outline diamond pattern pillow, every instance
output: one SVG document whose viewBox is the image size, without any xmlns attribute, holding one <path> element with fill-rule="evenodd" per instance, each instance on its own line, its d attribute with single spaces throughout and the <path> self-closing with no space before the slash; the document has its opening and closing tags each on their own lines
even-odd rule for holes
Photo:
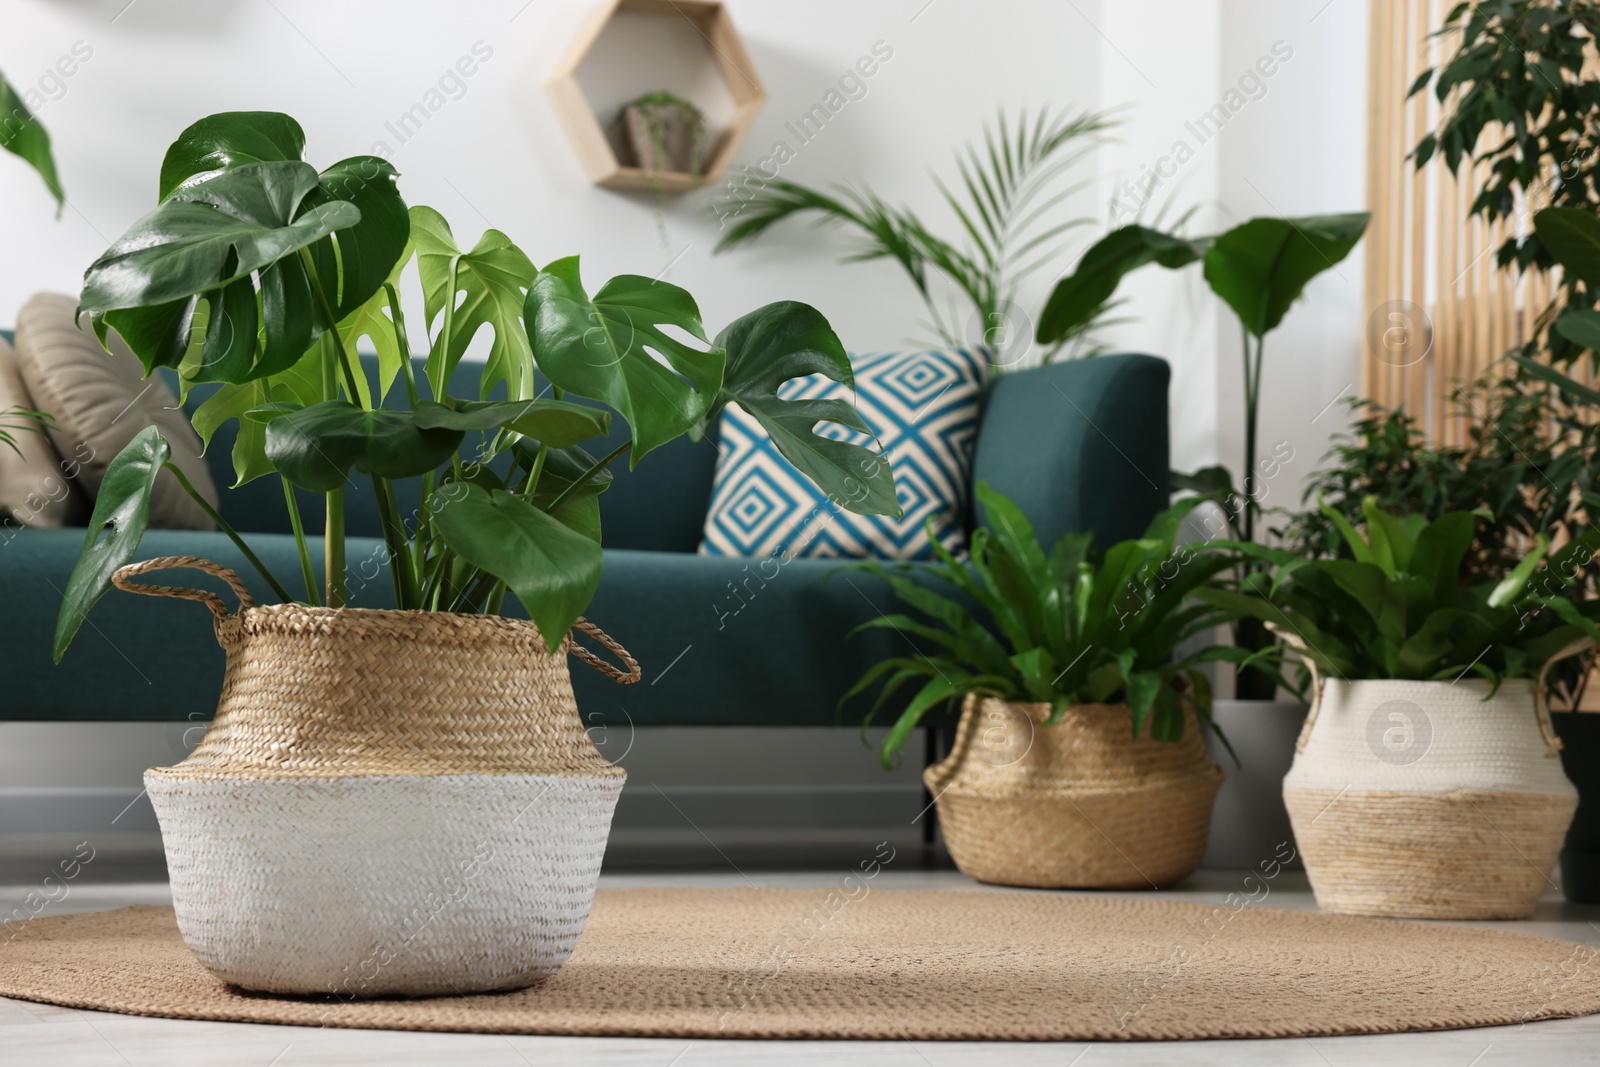
<svg viewBox="0 0 1600 1067">
<path fill-rule="evenodd" d="M 720 454 L 701 547 L 702 554 L 756 558 L 804 556 L 903 559 L 933 559 L 926 526 L 929 519 L 937 542 L 958 556 L 965 552 L 964 528 L 981 391 L 988 365 L 978 353 L 929 351 L 853 356 L 856 393 L 819 375 L 785 382 L 778 391 L 783 399 L 844 399 L 852 402 L 876 435 L 878 449 L 890 459 L 903 517 L 852 514 L 833 502 L 784 460 L 757 421 L 735 405 L 726 408 L 720 420 Z M 823 436 L 873 447 L 872 439 L 835 424 L 822 423 L 817 430 Z"/>
</svg>

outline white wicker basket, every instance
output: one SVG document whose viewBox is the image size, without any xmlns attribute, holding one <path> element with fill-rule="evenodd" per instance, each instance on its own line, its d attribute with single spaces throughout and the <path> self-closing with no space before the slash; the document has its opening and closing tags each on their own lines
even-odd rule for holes
<svg viewBox="0 0 1600 1067">
<path fill-rule="evenodd" d="M 197 599 L 210 606 L 228 660 L 217 714 L 196 749 L 176 766 L 149 770 L 144 779 L 162 828 L 179 931 L 200 962 L 224 980 L 254 990 L 347 997 L 462 993 L 523 987 L 555 972 L 572 952 L 587 917 L 624 771 L 601 758 L 578 719 L 565 654 L 551 655 L 532 623 L 496 617 L 279 605 L 255 608 L 233 572 L 194 557 L 173 557 L 122 568 L 113 580 L 127 590 Z M 227 580 L 243 603 L 234 615 L 213 594 L 131 583 L 146 570 L 180 566 L 204 570 Z M 620 681 L 638 680 L 637 664 L 591 624 L 578 624 L 622 658 L 631 670 L 613 669 L 567 637 L 557 651 L 578 656 Z"/>
<path fill-rule="evenodd" d="M 1318 903 L 1326 910 L 1352 914 L 1455 919 L 1518 918 L 1530 914 L 1541 892 L 1551 885 L 1549 875 L 1576 805 L 1576 791 L 1561 769 L 1556 741 L 1528 679 L 1507 680 L 1492 697 L 1489 683 L 1477 678 L 1457 681 L 1323 681 L 1284 786 L 1284 797 Z"/>
</svg>

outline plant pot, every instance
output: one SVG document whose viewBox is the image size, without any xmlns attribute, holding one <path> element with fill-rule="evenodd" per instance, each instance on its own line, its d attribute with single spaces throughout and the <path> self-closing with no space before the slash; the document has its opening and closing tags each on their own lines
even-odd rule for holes
<svg viewBox="0 0 1600 1067">
<path fill-rule="evenodd" d="M 1544 889 L 1577 801 L 1577 792 L 1562 772 L 1556 741 L 1536 702 L 1534 684 L 1527 679 L 1507 679 L 1492 697 L 1488 681 L 1329 681 L 1322 682 L 1283 792 L 1317 902 L 1325 910 L 1349 914 L 1442 919 L 1507 919 L 1528 917 Z"/>
<path fill-rule="evenodd" d="M 114 580 L 121 589 L 202 600 L 212 609 L 227 663 L 217 715 L 194 751 L 176 766 L 150 769 L 144 779 L 161 826 L 179 931 L 200 962 L 228 983 L 267 992 L 350 996 L 449 994 L 523 987 L 555 972 L 569 956 L 588 916 L 614 808 L 626 774 L 599 756 L 578 719 L 565 654 L 599 662 L 567 637 L 552 657 L 532 623 L 491 616 L 278 605 L 255 608 L 233 572 L 188 556 L 123 567 Z M 240 595 L 242 608 L 234 615 L 213 594 L 130 584 L 133 575 L 166 566 L 192 566 L 223 577 Z"/>
<path fill-rule="evenodd" d="M 1293 831 L 1283 797 L 1283 778 L 1289 771 L 1308 707 L 1294 700 L 1218 700 L 1213 703 L 1212 718 L 1229 740 L 1239 759 L 1237 766 L 1213 731 L 1205 731 L 1210 757 L 1229 772 L 1218 793 L 1203 867 L 1256 870 L 1262 861 L 1278 859 L 1281 844 L 1293 841 Z"/>
<path fill-rule="evenodd" d="M 1565 772 L 1577 789 L 1578 803 L 1559 858 L 1562 887 L 1568 901 L 1600 904 L 1600 714 L 1589 712 L 1568 712 L 1551 714 L 1554 730 L 1562 742 L 1561 759 Z"/>
<path fill-rule="evenodd" d="M 622 112 L 622 124 L 625 141 L 634 165 L 648 172 L 686 174 L 701 173 L 705 156 L 703 121 L 699 113 L 676 103 L 629 105 Z"/>
<path fill-rule="evenodd" d="M 1181 740 L 1171 744 L 1133 736 L 1127 705 L 1075 705 L 1056 726 L 1043 727 L 1050 710 L 1047 704 L 1014 703 L 968 695 L 950 756 L 924 771 L 924 781 L 936 800 L 940 822 L 952 858 L 962 871 L 984 883 L 1053 888 L 1142 888 L 1168 885 L 1195 871 L 1205 851 L 1213 801 L 1224 774 L 1207 756 L 1197 720 L 1190 711 Z"/>
</svg>

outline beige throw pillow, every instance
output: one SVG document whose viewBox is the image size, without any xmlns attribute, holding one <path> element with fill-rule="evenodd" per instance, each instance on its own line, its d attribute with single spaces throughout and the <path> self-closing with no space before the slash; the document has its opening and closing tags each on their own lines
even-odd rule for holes
<svg viewBox="0 0 1600 1067">
<path fill-rule="evenodd" d="M 80 463 L 79 480 L 92 499 L 97 493 L 109 463 L 137 433 L 154 424 L 171 445 L 172 460 L 200 494 L 215 507 L 218 495 L 201 454 L 201 444 L 167 385 L 158 377 L 142 378 L 143 365 L 114 332 L 109 338 L 112 352 L 104 351 L 91 329 L 81 328 L 75 319 L 76 300 L 66 295 L 41 293 L 30 298 L 19 313 L 15 332 L 18 367 L 36 408 L 53 414 L 57 426 L 49 432 L 59 454 Z M 162 472 L 153 489 L 149 523 L 152 528 L 214 529 L 214 523 L 169 472 Z"/>
<path fill-rule="evenodd" d="M 29 421 L 3 415 L 13 409 L 38 410 L 27 392 L 12 347 L 0 337 L 0 421 L 15 440 L 15 449 L 0 441 L 0 508 L 16 525 L 43 527 L 85 525 L 89 516 L 88 498 L 77 483 L 78 463 L 62 460 L 45 432 L 27 429 Z"/>
</svg>

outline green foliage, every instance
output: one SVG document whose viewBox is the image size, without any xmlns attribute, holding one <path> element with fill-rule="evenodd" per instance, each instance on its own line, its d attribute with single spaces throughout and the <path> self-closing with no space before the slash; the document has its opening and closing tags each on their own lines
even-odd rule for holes
<svg viewBox="0 0 1600 1067">
<path fill-rule="evenodd" d="M 752 241 L 782 220 L 810 212 L 847 225 L 864 239 L 863 247 L 846 261 L 892 258 L 905 270 L 924 301 L 942 343 L 955 348 L 968 344 L 961 327 L 968 314 L 983 326 L 985 342 L 998 363 L 1021 282 L 1061 257 L 1065 235 L 1094 221 L 1085 217 L 1058 219 L 1052 215 L 1061 203 L 1088 185 L 1087 181 L 1068 181 L 1113 123 L 1103 113 L 1053 113 L 1046 107 L 1031 118 L 1025 108 L 1013 121 L 1001 110 L 994 125 L 985 125 L 981 144 L 972 142 L 956 153 L 958 188 L 936 179 L 942 198 L 960 226 L 959 238 L 937 234 L 914 211 L 888 205 L 869 189 L 842 188 L 832 195 L 786 180 L 761 181 L 758 189 L 725 217 L 737 219 L 718 243 L 718 251 Z M 1091 332 L 1108 308 L 1101 304 L 1072 331 L 1057 338 L 1056 346 L 1073 343 L 1081 350 L 1092 349 Z M 944 310 L 930 286 L 931 275 L 942 275 L 965 299 L 965 305 Z"/>
<path fill-rule="evenodd" d="M 0 147 L 26 161 L 42 178 L 58 205 L 58 219 L 65 201 L 52 153 L 49 134 L 28 109 L 22 98 L 0 73 Z"/>
<path fill-rule="evenodd" d="M 54 635 L 53 656 L 58 663 L 92 607 L 111 587 L 111 575 L 119 568 L 131 562 L 148 523 L 151 493 L 155 480 L 170 457 L 170 446 L 154 425 L 138 433 L 107 467 L 91 516 L 79 559 L 67 583 Z"/>
<path fill-rule="evenodd" d="M 1454 6 L 1437 35 L 1458 43 L 1452 56 L 1436 70 L 1423 71 L 1411 88 L 1411 95 L 1431 89 L 1444 108 L 1438 126 L 1421 138 L 1411 154 L 1419 168 L 1438 155 L 1454 173 L 1468 160 L 1487 165 L 1487 175 L 1469 210 L 1489 221 L 1514 219 L 1524 198 L 1547 195 L 1554 206 L 1594 211 L 1600 204 L 1600 134 L 1592 119 L 1600 106 L 1600 79 L 1585 67 L 1600 31 L 1600 5 L 1591 0 L 1475 0 Z M 1553 263 L 1543 232 L 1521 233 L 1515 225 L 1496 255 L 1501 266 L 1548 268 Z"/>
<path fill-rule="evenodd" d="M 1474 539 L 1463 563 L 1463 579 L 1471 584 L 1489 581 L 1513 568 L 1537 534 L 1569 533 L 1585 526 L 1585 496 L 1594 499 L 1593 480 L 1600 475 L 1583 451 L 1559 447 L 1558 430 L 1575 414 L 1553 403 L 1548 390 L 1528 390 L 1515 381 L 1486 381 L 1457 393 L 1452 404 L 1466 428 L 1467 443 L 1457 446 L 1430 444 L 1410 414 L 1367 405 L 1349 433 L 1337 439 L 1327 458 L 1333 461 L 1308 480 L 1303 499 L 1322 503 L 1292 514 L 1274 531 L 1287 550 L 1307 558 L 1334 558 L 1345 547 L 1332 513 L 1353 525 L 1364 521 L 1363 501 L 1371 496 L 1382 510 L 1400 515 L 1474 511 L 1494 518 L 1478 518 Z"/>
<path fill-rule="evenodd" d="M 1255 520 L 1259 512 L 1255 489 L 1256 441 L 1265 334 L 1276 328 L 1309 281 L 1345 258 L 1365 231 L 1367 213 L 1292 218 L 1254 218 L 1217 236 L 1192 239 L 1135 224 L 1114 230 L 1087 251 L 1074 274 L 1062 279 L 1051 294 L 1038 325 L 1038 341 L 1053 344 L 1084 326 L 1085 320 L 1110 299 L 1125 275 L 1151 262 L 1175 270 L 1201 260 L 1206 282 L 1237 316 L 1244 334 L 1245 456 L 1242 499 L 1233 494 L 1233 480 L 1222 467 L 1175 477 L 1181 488 L 1227 491 L 1224 504 L 1244 540 L 1253 540 Z"/>
<path fill-rule="evenodd" d="M 553 649 L 594 596 L 602 560 L 598 495 L 612 481 L 607 466 L 631 449 L 634 459 L 679 436 L 698 433 L 728 403 L 740 403 L 771 430 L 780 450 L 844 507 L 861 513 L 898 514 L 888 460 L 862 446 L 825 439 L 812 432 L 820 421 L 867 429 L 849 404 L 780 401 L 781 383 L 818 372 L 852 386 L 848 356 L 820 312 L 786 301 L 755 310 L 709 341 L 692 296 L 674 286 L 631 275 L 615 278 L 589 298 L 571 256 L 541 270 L 501 232 L 489 229 L 468 252 L 460 249 L 443 217 L 428 207 L 406 208 L 387 164 L 361 156 L 319 173 L 299 159 L 304 139 L 295 120 L 271 113 L 227 113 L 196 122 L 169 150 L 161 173 L 163 201 L 87 271 L 82 304 L 100 331 L 119 329 L 149 367 L 175 366 L 183 383 L 222 382 L 192 419 L 204 442 L 230 418 L 241 423 L 233 458 L 239 484 L 272 472 L 282 478 L 309 602 L 319 602 L 292 485 L 327 494 L 325 604 L 344 605 L 344 488 L 352 471 L 369 477 L 377 498 L 397 607 L 498 613 L 508 592 L 516 596 Z M 115 569 L 132 558 L 145 527 L 156 472 L 169 468 L 284 600 L 291 595 L 166 459 L 166 442 L 149 430 L 113 460 L 59 618 L 55 649 L 58 660 Z M 399 289 L 403 270 L 414 263 L 423 297 L 432 399 L 423 399 L 415 377 Z M 457 399 L 446 392 L 452 372 L 486 327 L 491 336 L 477 396 Z M 613 411 L 629 422 L 630 441 L 597 459 L 579 445 L 609 431 Z M 422 503 L 409 525 L 397 511 L 393 482 L 420 478 Z M 379 349 L 377 382 L 369 381 L 352 352 L 363 337 Z M 378 405 L 396 376 L 403 379 L 408 403 L 403 409 Z M 555 389 L 553 397 L 534 396 L 540 370 Z M 575 404 L 567 394 L 607 405 Z"/>
<path fill-rule="evenodd" d="M 1574 603 L 1562 595 L 1600 547 L 1600 532 L 1589 527 L 1546 561 L 1550 541 L 1540 534 L 1532 551 L 1494 580 L 1465 584 L 1463 563 L 1472 547 L 1476 516 L 1463 511 L 1447 512 L 1431 522 L 1421 515 L 1394 515 L 1369 497 L 1363 502 L 1364 534 L 1333 508 L 1324 509 L 1350 558 L 1311 560 L 1261 546 L 1240 547 L 1278 567 L 1270 583 L 1258 573 L 1247 590 L 1203 589 L 1196 594 L 1208 603 L 1263 619 L 1327 676 L 1349 679 L 1452 680 L 1472 671 L 1498 686 L 1505 678 L 1535 678 L 1543 664 L 1583 640 L 1600 640 L 1594 618 L 1600 614 L 1600 602 Z"/>
<path fill-rule="evenodd" d="M 1245 330 L 1258 340 L 1279 325 L 1287 311 L 1313 278 L 1345 259 L 1364 232 L 1369 216 L 1363 213 L 1296 218 L 1255 218 L 1216 237 L 1204 253 L 1204 276 L 1213 291 L 1227 303 Z"/>
<path fill-rule="evenodd" d="M 879 687 L 868 720 L 906 683 L 922 683 L 883 742 L 881 757 L 886 767 L 928 711 L 967 692 L 1008 700 L 1051 704 L 1048 725 L 1059 721 L 1071 704 L 1127 702 L 1135 737 L 1149 724 L 1151 737 L 1174 742 L 1182 736 L 1186 705 L 1208 722 L 1211 706 L 1209 683 L 1199 666 L 1211 661 L 1248 662 L 1252 654 L 1233 646 L 1213 646 L 1175 659 L 1180 643 L 1240 616 L 1234 609 L 1194 603 L 1193 598 L 1239 562 L 1235 553 L 1174 547 L 1179 524 L 1200 498 L 1185 501 L 1155 517 L 1143 537 L 1113 545 L 1101 556 L 1092 551 L 1090 532 L 1066 534 L 1046 554 L 1021 509 L 984 483 L 976 493 L 994 530 L 974 530 L 967 565 L 940 549 L 941 564 L 925 570 L 950 592 L 937 591 L 913 579 L 910 567 L 891 569 L 875 562 L 851 565 L 882 579 L 914 614 L 884 614 L 857 629 L 896 629 L 915 645 L 937 651 L 891 658 L 871 667 L 843 699 Z"/>
<path fill-rule="evenodd" d="M 1083 255 L 1073 273 L 1056 284 L 1042 311 L 1037 328 L 1037 339 L 1042 343 L 1055 344 L 1085 331 L 1110 303 L 1122 278 L 1132 271 L 1154 261 L 1169 269 L 1182 268 L 1204 256 L 1208 242 L 1191 240 L 1142 225 L 1134 224 L 1117 229 L 1098 241 Z"/>
</svg>

